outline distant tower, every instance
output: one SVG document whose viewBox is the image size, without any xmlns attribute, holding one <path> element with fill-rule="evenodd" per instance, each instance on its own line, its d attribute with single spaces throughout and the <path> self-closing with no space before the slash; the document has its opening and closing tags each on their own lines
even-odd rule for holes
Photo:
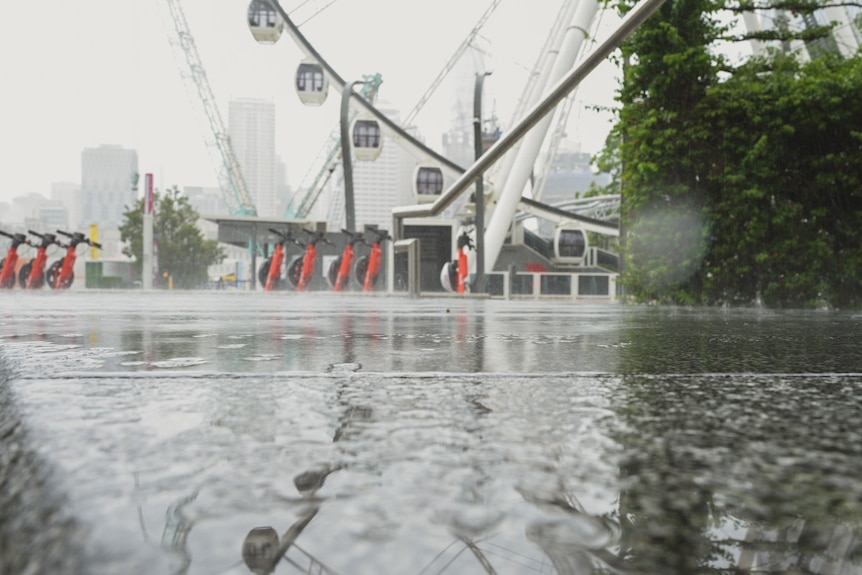
<svg viewBox="0 0 862 575">
<path fill-rule="evenodd" d="M 453 70 L 453 82 L 454 96 L 450 119 L 450 130 L 443 135 L 443 143 L 444 155 L 451 161 L 465 168 L 471 166 L 475 160 L 475 151 L 473 143 L 473 132 L 474 94 L 477 74 L 485 72 L 485 66 L 483 52 L 480 48 L 474 46 L 463 55 Z M 487 118 L 488 101 L 483 104 Z"/>
<path fill-rule="evenodd" d="M 244 98 L 229 101 L 229 109 L 228 130 L 234 152 L 240 165 L 250 194 L 256 207 L 258 216 L 276 217 L 277 168 L 275 150 L 275 103 L 265 100 Z"/>
<path fill-rule="evenodd" d="M 292 196 L 292 191 L 288 183 L 288 171 L 286 163 L 282 160 L 280 156 L 276 156 L 276 214 L 284 214 Z"/>
<path fill-rule="evenodd" d="M 104 228 L 117 228 L 122 223 L 124 211 L 134 205 L 137 198 L 132 186 L 132 176 L 138 172 L 138 159 L 136 150 L 126 149 L 118 145 L 103 145 L 97 148 L 87 148 L 82 152 L 81 213 L 82 221 L 72 223 L 87 225 L 95 223 Z"/>
<path fill-rule="evenodd" d="M 68 211 L 68 226 L 77 229 L 82 227 L 82 205 L 81 188 L 80 184 L 72 182 L 55 182 L 51 184 L 51 200 L 58 201 L 62 203 Z"/>
</svg>

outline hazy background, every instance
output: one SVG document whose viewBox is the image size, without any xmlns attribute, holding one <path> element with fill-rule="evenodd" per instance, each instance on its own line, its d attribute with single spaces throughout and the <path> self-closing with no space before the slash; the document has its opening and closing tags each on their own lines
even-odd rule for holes
<svg viewBox="0 0 862 575">
<path fill-rule="evenodd" d="M 49 197 L 51 182 L 80 182 L 81 150 L 103 144 L 115 144 L 138 151 L 139 171 L 155 173 L 157 186 L 184 185 L 216 186 L 218 182 L 204 142 L 209 133 L 198 121 L 199 99 L 190 97 L 168 39 L 176 38 L 165 0 L 46 0 L 6 3 L 0 25 L 0 95 L 0 147 L 3 179 L 0 201 L 34 191 Z M 346 80 L 359 79 L 364 74 L 381 73 L 383 80 L 379 96 L 408 114 L 492 2 L 488 0 L 437 0 L 430 2 L 395 0 L 324 0 L 303 2 L 286 0 L 281 3 L 314 46 Z M 182 0 L 182 5 L 225 125 L 229 99 L 251 97 L 276 102 L 276 150 L 287 166 L 288 184 L 297 187 L 338 121 L 339 95 L 332 90 L 324 107 L 303 107 L 293 88 L 294 72 L 303 55 L 286 33 L 275 47 L 256 44 L 246 25 L 247 0 Z M 504 0 L 482 31 L 479 44 L 488 52 L 487 67 L 494 72 L 486 81 L 485 112 L 498 114 L 505 129 L 561 4 L 560 0 Z M 570 119 L 568 137 L 588 153 L 600 150 L 610 125 L 611 114 L 593 111 L 592 106 L 613 106 L 616 70 L 606 62 L 582 86 Z M 455 87 L 449 81 L 440 88 L 415 120 L 429 146 L 439 150 L 441 136 L 449 127 Z M 605 38 L 617 21 L 611 13 L 599 16 L 597 39 Z"/>
</svg>

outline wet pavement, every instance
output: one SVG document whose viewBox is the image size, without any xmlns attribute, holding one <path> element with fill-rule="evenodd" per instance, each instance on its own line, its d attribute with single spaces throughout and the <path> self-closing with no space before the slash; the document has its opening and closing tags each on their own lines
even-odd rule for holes
<svg viewBox="0 0 862 575">
<path fill-rule="evenodd" d="M 306 573 L 351 574 L 560 573 L 862 573 L 862 437 L 862 314 L 847 312 L 663 308 L 587 303 L 212 292 L 25 292 L 0 293 L 0 569 L 1 573 Z"/>
</svg>

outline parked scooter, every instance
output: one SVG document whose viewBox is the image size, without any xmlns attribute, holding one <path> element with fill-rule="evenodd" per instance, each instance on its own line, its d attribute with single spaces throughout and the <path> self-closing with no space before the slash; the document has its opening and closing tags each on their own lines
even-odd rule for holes
<svg viewBox="0 0 862 575">
<path fill-rule="evenodd" d="M 77 247 L 82 243 L 92 247 L 102 248 L 101 244 L 92 241 L 80 232 L 71 233 L 61 230 L 57 230 L 57 233 L 70 238 L 69 242 L 64 245 L 61 241 L 56 241 L 57 244 L 66 248 L 66 255 L 62 258 L 54 262 L 48 269 L 46 273 L 46 279 L 49 286 L 54 289 L 68 289 L 72 284 L 74 280 L 74 266 L 77 256 Z"/>
<path fill-rule="evenodd" d="M 10 289 L 14 287 L 16 280 L 15 273 L 15 269 L 17 265 L 18 257 L 17 250 L 21 244 L 31 245 L 25 234 L 18 233 L 12 234 L 0 230 L 0 235 L 10 238 L 11 242 L 5 258 L 0 261 L 0 289 Z"/>
<path fill-rule="evenodd" d="M 273 255 L 265 260 L 260 269 L 258 275 L 259 280 L 264 287 L 264 291 L 270 291 L 284 289 L 285 282 L 281 275 L 281 270 L 284 259 L 287 244 L 294 242 L 291 232 L 281 232 L 269 227 L 269 231 L 282 238 L 276 245 Z"/>
<path fill-rule="evenodd" d="M 362 287 L 363 291 L 368 292 L 374 291 L 379 274 L 383 258 L 382 243 L 388 239 L 392 239 L 387 230 L 375 230 L 376 235 L 371 247 L 371 251 L 369 255 L 358 258 L 354 267 L 354 276 L 358 284 Z"/>
<path fill-rule="evenodd" d="M 312 278 L 317 257 L 316 244 L 320 242 L 331 245 L 333 243 L 327 239 L 323 232 L 313 232 L 306 229 L 304 231 L 312 236 L 305 246 L 305 253 L 301 256 L 295 257 L 288 266 L 288 281 L 298 292 L 307 289 Z M 303 245 L 300 241 L 295 241 L 299 245 Z"/>
<path fill-rule="evenodd" d="M 362 234 L 344 229 L 340 230 L 346 235 L 348 240 L 345 246 L 344 252 L 339 257 L 332 261 L 327 272 L 327 280 L 334 291 L 342 291 L 347 289 L 350 275 L 355 255 L 355 244 L 360 243 L 367 243 Z"/>
<path fill-rule="evenodd" d="M 457 240 L 457 259 L 446 263 L 441 270 L 441 283 L 445 290 L 449 292 L 465 293 L 467 289 L 467 278 L 469 273 L 468 250 L 474 248 L 472 240 L 468 232 L 464 230 Z"/>
<path fill-rule="evenodd" d="M 28 229 L 29 234 L 39 237 L 41 241 L 37 250 L 37 254 L 33 259 L 22 266 L 19 272 L 18 278 L 19 284 L 22 288 L 29 289 L 39 289 L 43 286 L 45 278 L 45 265 L 47 261 L 47 248 L 53 245 L 60 245 L 56 239 L 56 235 L 48 233 L 42 234 Z"/>
</svg>

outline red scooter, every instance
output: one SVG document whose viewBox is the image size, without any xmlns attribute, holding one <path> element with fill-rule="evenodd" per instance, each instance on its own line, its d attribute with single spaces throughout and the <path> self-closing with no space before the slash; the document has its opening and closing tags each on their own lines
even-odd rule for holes
<svg viewBox="0 0 862 575">
<path fill-rule="evenodd" d="M 347 289 L 349 277 L 353 263 L 355 254 L 354 247 L 356 243 L 366 243 L 362 234 L 343 229 L 342 232 L 347 236 L 348 240 L 342 255 L 337 258 L 331 263 L 327 272 L 327 278 L 334 291 L 342 291 Z"/>
<path fill-rule="evenodd" d="M 61 246 L 66 248 L 66 255 L 62 258 L 54 262 L 48 269 L 45 275 L 49 286 L 54 289 L 68 289 L 72 284 L 74 280 L 74 266 L 77 256 L 77 247 L 82 243 L 95 248 L 102 249 L 101 244 L 92 241 L 82 233 L 78 232 L 71 233 L 61 230 L 57 230 L 57 233 L 70 238 L 67 244 L 57 241 L 56 243 Z"/>
<path fill-rule="evenodd" d="M 377 279 L 378 279 L 383 258 L 383 254 L 381 246 L 383 241 L 392 238 L 386 230 L 375 230 L 376 236 L 372 244 L 371 253 L 367 256 L 363 256 L 357 259 L 354 269 L 354 276 L 357 282 L 363 289 L 363 291 L 368 292 L 374 291 Z"/>
<path fill-rule="evenodd" d="M 258 274 L 259 280 L 264 287 L 264 291 L 271 291 L 279 289 L 284 289 L 284 281 L 281 275 L 281 270 L 284 259 L 287 244 L 294 242 L 291 232 L 281 232 L 269 227 L 269 231 L 282 238 L 276 245 L 273 255 L 264 262 L 261 267 Z"/>
<path fill-rule="evenodd" d="M 59 245 L 54 234 L 47 233 L 42 234 L 28 229 L 29 233 L 41 239 L 35 258 L 23 265 L 19 271 L 18 280 L 21 287 L 27 289 L 39 289 L 43 286 L 45 278 L 45 265 L 47 261 L 47 248 L 55 244 Z"/>
<path fill-rule="evenodd" d="M 11 234 L 0 230 L 0 235 L 10 238 L 12 240 L 6 256 L 3 260 L 0 260 L 0 288 L 5 289 L 10 289 L 14 287 L 16 281 L 15 274 L 18 259 L 17 250 L 21 244 L 31 245 L 24 234 L 17 233 Z"/>
<path fill-rule="evenodd" d="M 291 285 L 295 287 L 297 291 L 302 291 L 306 289 L 311 281 L 317 257 L 316 244 L 320 242 L 331 245 L 333 244 L 325 237 L 323 232 L 313 232 L 306 229 L 304 231 L 312 236 L 305 246 L 305 252 L 302 256 L 298 256 L 294 258 L 288 267 L 288 280 Z M 295 241 L 299 245 L 303 245 L 300 241 Z"/>
<path fill-rule="evenodd" d="M 457 259 L 451 262 L 447 262 L 442 268 L 440 277 L 442 285 L 446 291 L 450 292 L 465 293 L 467 286 L 467 279 L 469 272 L 469 266 L 467 253 L 468 249 L 473 249 L 473 243 L 467 231 L 463 231 L 457 241 Z"/>
</svg>

